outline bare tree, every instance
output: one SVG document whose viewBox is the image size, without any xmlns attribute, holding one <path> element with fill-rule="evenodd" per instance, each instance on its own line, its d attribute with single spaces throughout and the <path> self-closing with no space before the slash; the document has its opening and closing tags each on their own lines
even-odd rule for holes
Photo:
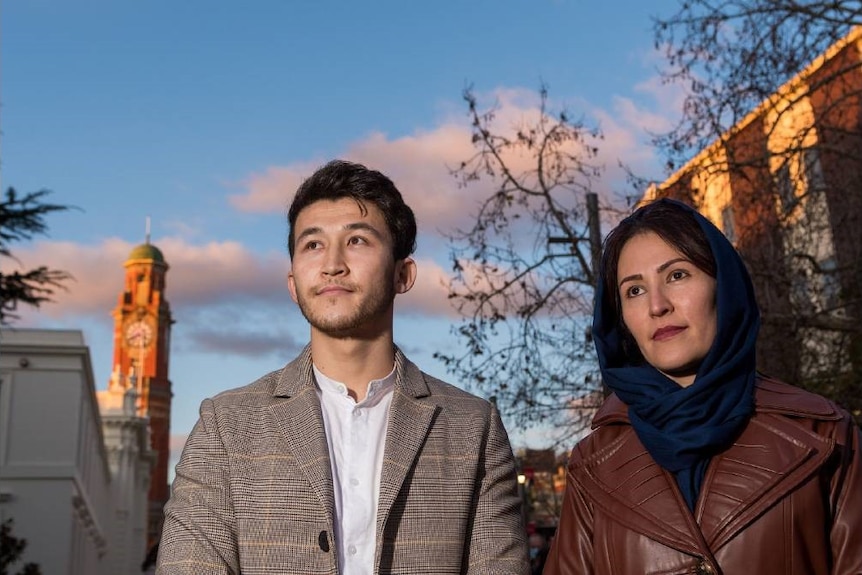
<svg viewBox="0 0 862 575">
<path fill-rule="evenodd" d="M 464 94 L 471 119 L 475 154 L 451 171 L 461 187 L 475 185 L 480 181 L 492 183 L 493 191 L 479 203 L 473 227 L 450 234 L 453 275 L 449 297 L 463 319 L 453 330 L 464 350 L 453 354 L 436 353 L 459 380 L 494 396 L 499 406 L 522 428 L 538 422 L 563 424 L 571 435 L 581 430 L 602 396 L 590 331 L 595 276 L 586 199 L 602 169 L 595 163 L 601 132 L 571 119 L 566 113 L 550 114 L 546 88 L 541 88 L 538 115 L 515 126 L 498 126 L 496 108 L 480 111 L 475 94 L 469 88 Z"/>
<path fill-rule="evenodd" d="M 717 3 L 706 0 L 685 0 L 673 16 L 655 21 L 656 46 L 664 50 L 669 66 L 662 72 L 666 81 L 678 83 L 687 90 L 681 117 L 675 129 L 654 139 L 666 158 L 669 172 L 679 170 L 665 192 L 702 204 L 712 182 L 721 180 L 734 192 L 727 224 L 752 273 L 763 315 L 763 329 L 759 346 L 759 366 L 766 371 L 838 400 L 862 422 L 862 200 L 858 191 L 862 175 L 862 62 L 859 47 L 862 1 L 740 0 Z"/>
<path fill-rule="evenodd" d="M 43 197 L 51 192 L 43 190 L 19 196 L 13 188 L 8 188 L 5 199 L 0 204 L 0 257 L 8 258 L 20 263 L 12 254 L 9 244 L 16 241 L 29 240 L 35 235 L 47 233 L 47 226 L 44 217 L 49 213 L 68 210 L 68 206 L 43 203 Z M 63 288 L 62 283 L 72 277 L 65 271 L 49 269 L 46 265 L 24 271 L 0 272 L 0 324 L 6 324 L 19 316 L 15 313 L 20 303 L 37 307 L 49 301 L 57 288 Z"/>
</svg>

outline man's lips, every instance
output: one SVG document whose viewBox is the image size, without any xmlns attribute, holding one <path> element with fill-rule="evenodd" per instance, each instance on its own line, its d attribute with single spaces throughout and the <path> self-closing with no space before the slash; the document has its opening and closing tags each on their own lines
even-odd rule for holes
<svg viewBox="0 0 862 575">
<path fill-rule="evenodd" d="M 318 289 L 316 293 L 319 295 L 332 295 L 342 293 L 350 293 L 352 290 L 349 288 L 341 285 L 335 284 L 329 284 Z"/>
<path fill-rule="evenodd" d="M 653 340 L 662 341 L 671 338 L 687 328 L 683 326 L 667 326 L 658 329 L 654 333 L 652 337 Z"/>
</svg>

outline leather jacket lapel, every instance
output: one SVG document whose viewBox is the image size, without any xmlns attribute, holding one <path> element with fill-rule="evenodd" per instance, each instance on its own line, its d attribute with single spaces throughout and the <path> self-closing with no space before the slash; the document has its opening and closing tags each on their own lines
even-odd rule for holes
<svg viewBox="0 0 862 575">
<path fill-rule="evenodd" d="M 712 460 L 703 485 L 703 494 L 698 505 L 698 519 L 705 537 L 713 551 L 719 549 L 771 506 L 811 476 L 832 453 L 834 443 L 797 425 L 790 419 L 772 414 L 762 414 L 752 419 L 741 435 L 727 451 Z"/>
<path fill-rule="evenodd" d="M 691 555 L 712 557 L 670 474 L 662 470 L 653 460 L 637 437 L 632 428 L 627 428 L 611 443 L 585 460 L 576 468 L 570 469 L 571 479 L 581 484 L 583 490 L 597 505 L 627 528 L 670 547 Z"/>
<path fill-rule="evenodd" d="M 834 443 L 795 424 L 788 418 L 764 412 L 752 420 L 732 447 L 712 460 L 708 469 L 696 510 L 697 525 L 685 506 L 670 474 L 661 469 L 651 458 L 631 428 L 622 431 L 616 439 L 571 470 L 571 479 L 581 484 L 583 491 L 600 507 L 630 529 L 682 552 L 709 557 L 771 506 L 811 476 L 833 452 Z"/>
</svg>

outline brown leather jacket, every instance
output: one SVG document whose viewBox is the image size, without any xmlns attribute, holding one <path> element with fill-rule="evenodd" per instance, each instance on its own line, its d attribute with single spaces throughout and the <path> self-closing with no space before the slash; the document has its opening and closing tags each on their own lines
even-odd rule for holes
<svg viewBox="0 0 862 575">
<path fill-rule="evenodd" d="M 859 430 L 846 413 L 822 397 L 770 379 L 758 379 L 756 391 L 756 412 L 736 442 L 710 462 L 694 514 L 690 513 L 672 476 L 653 461 L 629 423 L 626 405 L 611 395 L 593 420 L 594 432 L 577 445 L 571 456 L 561 519 L 544 572 L 548 575 L 657 573 L 758 574 L 862 574 L 862 462 Z"/>
</svg>

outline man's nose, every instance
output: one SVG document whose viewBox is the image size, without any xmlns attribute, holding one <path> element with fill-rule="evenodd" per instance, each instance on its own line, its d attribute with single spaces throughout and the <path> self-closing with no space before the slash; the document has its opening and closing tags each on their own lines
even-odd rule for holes
<svg viewBox="0 0 862 575">
<path fill-rule="evenodd" d="M 343 252 L 341 248 L 336 246 L 332 246 L 327 250 L 322 272 L 326 275 L 331 276 L 343 275 L 348 270 L 343 256 Z"/>
</svg>

